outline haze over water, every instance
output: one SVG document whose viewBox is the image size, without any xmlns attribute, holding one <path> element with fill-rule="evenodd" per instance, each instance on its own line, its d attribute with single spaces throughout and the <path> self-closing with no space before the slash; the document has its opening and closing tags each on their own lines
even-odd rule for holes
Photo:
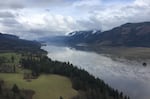
<svg viewBox="0 0 150 99">
<path fill-rule="evenodd" d="M 126 94 L 130 96 L 131 99 L 149 99 L 150 95 L 150 66 L 148 62 L 148 65 L 146 67 L 142 66 L 142 62 L 130 61 L 123 59 L 115 60 L 110 58 L 110 57 L 104 55 L 98 54 L 94 52 L 80 51 L 72 48 L 66 47 L 61 47 L 49 45 L 47 46 L 45 46 L 42 48 L 48 51 L 48 55 L 51 59 L 60 61 L 64 62 L 68 62 L 68 61 L 74 65 L 78 66 L 78 67 L 86 70 L 90 73 L 96 77 L 98 77 L 103 80 L 111 86 L 111 87 L 116 88 L 120 91 L 122 91 Z"/>
</svg>

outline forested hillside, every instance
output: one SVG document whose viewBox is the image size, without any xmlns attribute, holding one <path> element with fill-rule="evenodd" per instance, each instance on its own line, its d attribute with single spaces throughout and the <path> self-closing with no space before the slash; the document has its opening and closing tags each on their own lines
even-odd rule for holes
<svg viewBox="0 0 150 99">
<path fill-rule="evenodd" d="M 27 51 L 29 51 L 34 53 L 35 52 L 40 52 L 43 50 L 40 49 L 41 45 L 39 42 L 34 41 L 30 41 L 22 39 L 19 39 L 19 37 L 13 35 L 5 34 L 1 34 L 0 32 L 0 52 L 14 51 L 19 52 L 24 51 L 22 52 Z"/>
</svg>

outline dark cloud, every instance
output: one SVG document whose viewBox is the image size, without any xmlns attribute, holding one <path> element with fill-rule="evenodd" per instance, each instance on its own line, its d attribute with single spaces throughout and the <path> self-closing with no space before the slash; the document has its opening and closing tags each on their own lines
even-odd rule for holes
<svg viewBox="0 0 150 99">
<path fill-rule="evenodd" d="M 55 7 L 66 6 L 71 4 L 73 2 L 69 2 L 66 0 L 2 0 L 4 1 L 0 1 L 0 8 L 3 9 L 16 9 L 31 8 L 40 8 Z"/>
<path fill-rule="evenodd" d="M 0 18 L 13 18 L 14 16 L 11 12 L 5 11 L 7 12 L 2 11 L 4 12 L 0 12 Z"/>
<path fill-rule="evenodd" d="M 24 8 L 24 0 L 2 0 L 4 1 L 0 1 L 0 8 L 3 9 L 17 9 Z"/>
<path fill-rule="evenodd" d="M 0 22 L 3 26 L 12 27 L 12 26 L 15 27 L 16 25 L 20 25 L 18 21 L 16 19 L 12 18 L 8 18 L 6 19 L 7 18 L 0 20 Z"/>
<path fill-rule="evenodd" d="M 15 16 L 12 12 L 6 11 L 0 11 L 0 24 L 7 27 L 13 27 L 20 24 L 19 23 L 17 20 Z"/>
<path fill-rule="evenodd" d="M 27 4 L 31 6 L 29 7 L 33 6 L 31 7 L 44 7 L 47 6 L 45 7 L 52 6 L 59 6 L 68 4 L 69 3 L 65 1 L 67 0 L 29 0 L 27 1 L 31 3 Z"/>
</svg>

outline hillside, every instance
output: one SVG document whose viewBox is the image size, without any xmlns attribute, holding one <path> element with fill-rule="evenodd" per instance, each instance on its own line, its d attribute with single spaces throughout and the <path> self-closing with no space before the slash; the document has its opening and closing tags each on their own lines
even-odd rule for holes
<svg viewBox="0 0 150 99">
<path fill-rule="evenodd" d="M 111 30 L 105 31 L 103 32 L 97 31 L 93 34 L 92 35 L 92 31 L 82 31 L 77 32 L 73 35 L 68 35 L 68 42 L 73 44 L 84 43 L 91 45 L 92 43 L 92 45 L 109 46 L 119 46 L 136 47 L 150 47 L 150 22 L 145 22 L 141 23 L 127 23 L 118 27 L 114 28 Z M 70 34 L 72 34 L 71 32 Z M 87 35 L 89 36 L 86 36 Z"/>
<path fill-rule="evenodd" d="M 7 52 L 11 51 L 15 52 L 13 51 L 18 52 L 24 51 L 37 52 L 46 52 L 40 49 L 41 45 L 41 44 L 35 41 L 30 41 L 22 39 L 19 39 L 19 37 L 13 35 L 5 34 L 0 33 L 0 52 L 5 52 L 9 51 Z"/>
</svg>

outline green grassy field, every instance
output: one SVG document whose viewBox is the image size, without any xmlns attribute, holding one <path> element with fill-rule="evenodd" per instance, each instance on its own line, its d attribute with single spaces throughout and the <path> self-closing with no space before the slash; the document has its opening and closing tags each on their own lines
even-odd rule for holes
<svg viewBox="0 0 150 99">
<path fill-rule="evenodd" d="M 59 99 L 60 95 L 61 97 L 62 95 L 63 99 L 69 99 L 74 96 L 77 95 L 77 91 L 72 88 L 72 86 L 71 81 L 67 78 L 62 76 L 56 75 L 42 75 L 37 79 L 32 80 L 31 82 L 27 82 L 27 81 L 23 79 L 23 75 L 21 74 L 14 74 L 10 73 L 12 74 L 6 73 L 0 73 L 0 79 L 3 79 L 6 83 L 6 87 L 7 85 L 10 89 L 13 85 L 13 84 L 17 84 L 20 89 L 30 89 L 35 91 L 36 92 L 34 96 L 33 95 L 33 99 Z"/>
</svg>

